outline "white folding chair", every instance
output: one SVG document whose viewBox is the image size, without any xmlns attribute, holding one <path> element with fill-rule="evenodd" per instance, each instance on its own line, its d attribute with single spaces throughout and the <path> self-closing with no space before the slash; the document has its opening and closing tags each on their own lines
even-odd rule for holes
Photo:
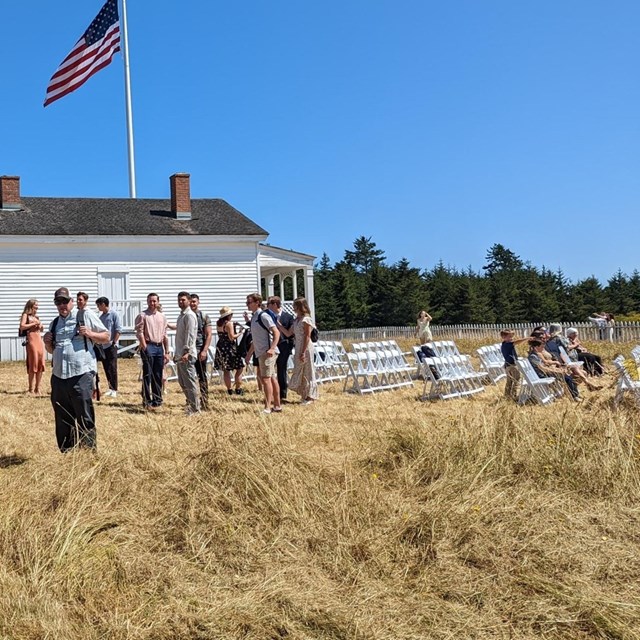
<svg viewBox="0 0 640 640">
<path fill-rule="evenodd" d="M 622 400 L 625 393 L 632 393 L 635 403 L 640 407 L 640 381 L 635 379 L 631 372 L 630 366 L 635 366 L 635 377 L 638 373 L 638 365 L 634 358 L 633 364 L 626 360 L 622 354 L 613 360 L 613 362 L 618 378 L 614 400 L 614 405 L 618 406 Z"/>
<path fill-rule="evenodd" d="M 550 377 L 540 378 L 527 358 L 518 358 L 517 363 L 518 368 L 522 376 L 518 404 L 523 404 L 529 400 L 533 400 L 542 405 L 546 405 L 552 403 L 556 397 L 551 388 L 556 384 L 556 378 Z"/>
</svg>

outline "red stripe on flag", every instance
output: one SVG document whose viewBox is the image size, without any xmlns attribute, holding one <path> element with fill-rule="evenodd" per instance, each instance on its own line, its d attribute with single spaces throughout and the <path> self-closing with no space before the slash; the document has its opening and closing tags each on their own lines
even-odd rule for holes
<svg viewBox="0 0 640 640">
<path fill-rule="evenodd" d="M 62 67 L 52 76 L 47 91 L 48 95 L 69 84 L 77 78 L 81 76 L 107 52 L 112 48 L 119 47 L 119 32 L 115 32 L 109 41 L 103 41 L 96 47 L 86 48 L 87 53 L 83 52 L 81 56 L 71 65 L 63 69 Z"/>
<path fill-rule="evenodd" d="M 79 40 L 54 73 L 49 82 L 44 103 L 45 107 L 62 97 L 70 93 L 81 86 L 93 75 L 110 64 L 116 52 L 120 51 L 120 41 L 119 22 L 115 22 L 109 29 L 101 40 L 88 47 L 84 37 Z"/>
</svg>

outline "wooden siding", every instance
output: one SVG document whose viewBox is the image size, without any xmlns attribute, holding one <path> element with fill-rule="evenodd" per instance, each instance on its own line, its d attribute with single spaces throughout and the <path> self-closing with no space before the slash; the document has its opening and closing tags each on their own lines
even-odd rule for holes
<svg viewBox="0 0 640 640">
<path fill-rule="evenodd" d="M 255 241 L 229 242 L 150 243 L 130 244 L 107 243 L 94 239 L 89 241 L 58 244 L 0 243 L 0 340 L 2 345 L 0 359 L 14 359 L 16 348 L 12 339 L 17 336 L 19 318 L 26 300 L 33 297 L 40 301 L 40 316 L 45 325 L 55 317 L 55 307 L 52 302 L 53 292 L 60 286 L 67 286 L 73 295 L 78 290 L 85 290 L 90 296 L 92 310 L 98 293 L 98 270 L 128 271 L 129 293 L 127 298 L 144 300 L 150 291 L 158 293 L 169 318 L 174 320 L 178 313 L 176 294 L 183 289 L 200 294 L 202 308 L 216 318 L 219 307 L 229 305 L 239 312 L 245 309 L 245 295 L 256 290 L 258 281 L 257 248 Z"/>
</svg>

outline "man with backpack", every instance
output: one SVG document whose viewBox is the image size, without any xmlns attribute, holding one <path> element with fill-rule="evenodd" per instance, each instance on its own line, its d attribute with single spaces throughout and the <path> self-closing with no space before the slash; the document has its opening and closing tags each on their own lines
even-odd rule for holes
<svg viewBox="0 0 640 640">
<path fill-rule="evenodd" d="M 93 344 L 104 344 L 110 341 L 109 333 L 97 316 L 90 309 L 73 310 L 73 300 L 67 288 L 61 287 L 54 293 L 54 301 L 59 315 L 52 321 L 44 338 L 45 348 L 53 357 L 53 372 L 51 380 L 51 399 L 55 417 L 57 445 L 62 453 L 67 452 L 77 446 L 96 449 L 96 434 L 95 415 L 92 397 L 97 366 Z"/>
<path fill-rule="evenodd" d="M 278 382 L 280 399 L 283 400 L 287 398 L 288 382 L 288 362 L 294 346 L 294 338 L 285 336 L 280 330 L 280 339 L 278 343 L 278 353 L 276 361 L 277 378 Z M 281 298 L 277 296 L 268 297 L 267 310 L 276 324 L 279 322 L 285 330 L 292 330 L 294 319 L 294 315 L 282 310 Z"/>
<path fill-rule="evenodd" d="M 262 296 L 258 293 L 251 293 L 246 300 L 247 308 L 252 312 L 251 327 L 252 343 L 246 358 L 250 358 L 254 350 L 259 362 L 259 375 L 261 379 L 265 400 L 265 406 L 263 413 L 269 414 L 273 412 L 282 412 L 278 382 L 276 375 L 277 346 L 280 338 L 280 333 L 269 313 L 261 310 Z"/>
<path fill-rule="evenodd" d="M 196 348 L 197 354 L 197 358 L 195 364 L 196 373 L 199 381 L 200 397 L 200 406 L 201 410 L 208 410 L 208 388 L 207 365 L 208 353 L 212 338 L 212 324 L 209 315 L 204 313 L 199 307 L 200 301 L 198 294 L 192 293 L 190 297 L 190 307 L 196 316 L 197 322 Z"/>
</svg>

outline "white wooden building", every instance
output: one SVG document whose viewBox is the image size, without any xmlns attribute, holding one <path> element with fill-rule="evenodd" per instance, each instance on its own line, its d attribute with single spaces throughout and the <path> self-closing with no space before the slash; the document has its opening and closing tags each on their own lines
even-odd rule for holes
<svg viewBox="0 0 640 640">
<path fill-rule="evenodd" d="M 176 174 L 170 178 L 171 199 L 50 198 L 21 197 L 19 177 L 0 175 L 0 360 L 23 359 L 24 350 L 17 335 L 20 315 L 28 298 L 39 299 L 41 320 L 47 324 L 56 314 L 52 293 L 60 286 L 67 286 L 72 293 L 84 290 L 90 297 L 90 305 L 102 294 L 112 300 L 112 307 L 120 312 L 125 326 L 132 327 L 134 318 L 146 305 L 148 292 L 158 293 L 168 318 L 174 320 L 179 312 L 175 296 L 182 290 L 199 294 L 202 308 L 215 319 L 222 305 L 232 306 L 240 318 L 247 294 L 256 291 L 284 296 L 284 280 L 290 277 L 294 283 L 293 291 L 308 298 L 313 311 L 313 256 L 264 244 L 269 233 L 221 199 L 190 199 L 189 174 Z M 285 306 L 290 307 L 292 300 L 285 300 Z"/>
</svg>

